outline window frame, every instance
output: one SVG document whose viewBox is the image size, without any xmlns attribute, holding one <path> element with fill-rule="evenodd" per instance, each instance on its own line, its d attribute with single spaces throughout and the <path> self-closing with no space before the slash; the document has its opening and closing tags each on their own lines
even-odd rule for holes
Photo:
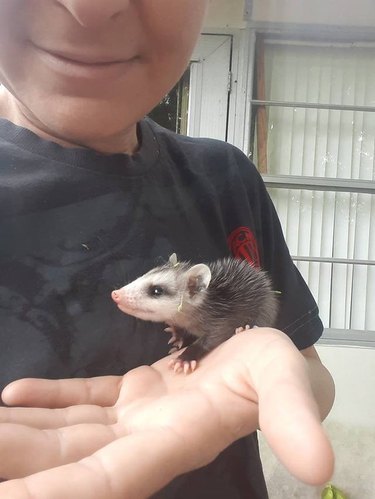
<svg viewBox="0 0 375 499">
<path fill-rule="evenodd" d="M 251 126 L 255 109 L 261 106 L 274 106 L 310 108 L 319 109 L 375 112 L 375 106 L 352 106 L 303 102 L 288 102 L 259 100 L 254 98 L 256 50 L 257 36 L 275 37 L 281 40 L 289 40 L 293 39 L 301 43 L 319 43 L 339 45 L 370 45 L 375 47 L 375 30 L 350 29 L 346 31 L 342 30 L 333 30 L 324 28 L 318 33 L 316 27 L 297 26 L 287 25 L 280 30 L 280 26 L 261 26 L 259 24 L 251 26 L 246 30 L 246 36 L 242 36 L 242 44 L 248 44 L 242 50 L 242 71 L 247 70 L 246 79 L 246 90 L 243 103 L 244 111 L 241 117 L 245 123 L 242 129 L 237 124 L 237 136 L 234 142 L 239 147 L 250 157 L 252 136 Z M 375 195 L 375 183 L 368 180 L 357 180 L 321 177 L 307 177 L 288 175 L 261 174 L 267 188 L 311 190 L 339 192 L 365 193 Z M 375 347 L 375 331 L 344 329 L 326 328 L 320 343 L 368 347 Z M 313 257 L 302 257 L 292 256 L 293 262 L 302 261 L 323 262 L 332 264 L 339 263 L 358 265 L 375 265 L 375 261 L 365 260 Z M 238 134 L 238 129 L 243 132 Z"/>
</svg>

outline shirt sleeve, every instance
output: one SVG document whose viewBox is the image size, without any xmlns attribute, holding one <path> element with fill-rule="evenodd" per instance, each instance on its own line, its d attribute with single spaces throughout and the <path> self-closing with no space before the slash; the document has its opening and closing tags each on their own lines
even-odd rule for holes
<svg viewBox="0 0 375 499">
<path fill-rule="evenodd" d="M 324 328 L 319 315 L 318 307 L 307 285 L 292 260 L 286 243 L 278 216 L 261 176 L 253 165 L 246 159 L 243 172 L 256 227 L 256 237 L 258 242 L 262 269 L 267 271 L 271 278 L 280 300 L 280 310 L 275 327 L 288 335 L 299 349 L 304 349 L 314 344 L 321 336 Z"/>
</svg>

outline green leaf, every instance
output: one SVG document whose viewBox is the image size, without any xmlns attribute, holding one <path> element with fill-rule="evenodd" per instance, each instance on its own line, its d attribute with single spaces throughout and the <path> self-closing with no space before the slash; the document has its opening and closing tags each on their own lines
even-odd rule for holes
<svg viewBox="0 0 375 499">
<path fill-rule="evenodd" d="M 322 499 L 349 499 L 343 492 L 336 487 L 330 484 L 323 489 L 321 496 Z"/>
<path fill-rule="evenodd" d="M 322 499 L 335 499 L 334 493 L 333 489 L 331 485 L 327 485 L 323 490 L 321 496 Z"/>
</svg>

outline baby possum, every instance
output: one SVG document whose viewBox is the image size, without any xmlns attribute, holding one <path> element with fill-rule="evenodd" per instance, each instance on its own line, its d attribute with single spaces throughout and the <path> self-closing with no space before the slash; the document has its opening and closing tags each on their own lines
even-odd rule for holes
<svg viewBox="0 0 375 499">
<path fill-rule="evenodd" d="M 186 373 L 194 371 L 200 359 L 234 334 L 253 327 L 273 326 L 278 310 L 278 301 L 270 279 L 264 271 L 255 268 L 245 261 L 228 257 L 211 263 L 193 265 L 188 262 L 178 262 L 174 253 L 168 263 L 157 267 L 122 288 L 112 292 L 112 298 L 123 312 L 143 320 L 166 323 L 169 327 L 165 330 L 171 333 L 172 352 L 189 345 L 179 356 L 171 361 L 171 366 L 177 372 L 182 370 Z"/>
</svg>

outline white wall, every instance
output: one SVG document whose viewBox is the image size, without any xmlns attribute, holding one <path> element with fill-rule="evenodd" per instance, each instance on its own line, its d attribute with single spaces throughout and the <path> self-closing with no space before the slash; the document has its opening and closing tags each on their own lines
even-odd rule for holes
<svg viewBox="0 0 375 499">
<path fill-rule="evenodd" d="M 343 26 L 375 26 L 375 9 L 374 0 L 265 0 L 253 0 L 253 8 L 251 17 L 252 21 L 269 22 L 319 24 L 323 24 Z M 237 0 L 233 0 L 229 3 L 235 4 Z"/>
<path fill-rule="evenodd" d="M 204 28 L 241 28 L 245 26 L 244 17 L 244 0 L 210 0 L 208 12 Z"/>
<path fill-rule="evenodd" d="M 344 425 L 348 425 L 357 428 L 368 428 L 375 429 L 375 349 L 325 345 L 318 345 L 317 349 L 322 361 L 330 371 L 335 381 L 336 387 L 336 397 L 335 404 L 329 416 L 329 420 Z M 375 440 L 371 445 L 375 445 Z"/>
<path fill-rule="evenodd" d="M 251 14 L 251 21 L 279 23 L 292 23 L 315 24 L 342 26 L 366 26 L 371 27 L 375 26 L 375 9 L 374 0 L 319 0 L 253 0 L 253 6 Z M 244 20 L 245 0 L 209 0 L 209 8 L 205 28 L 243 28 L 246 24 Z"/>
</svg>

